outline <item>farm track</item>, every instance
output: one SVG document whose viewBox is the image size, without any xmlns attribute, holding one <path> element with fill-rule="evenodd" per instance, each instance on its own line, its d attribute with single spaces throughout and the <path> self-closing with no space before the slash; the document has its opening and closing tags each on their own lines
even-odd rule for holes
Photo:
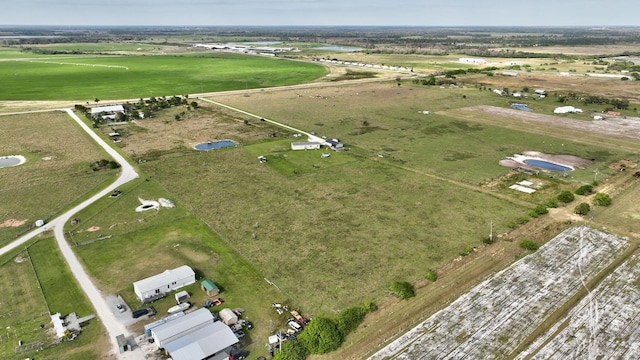
<svg viewBox="0 0 640 360">
<path fill-rule="evenodd" d="M 548 115 L 503 108 L 492 106 L 480 105 L 465 108 L 438 112 L 438 114 L 459 118 L 470 121 L 547 136 L 565 139 L 576 142 L 597 146 L 601 146 L 606 142 L 608 147 L 619 150 L 630 152 L 637 152 L 640 138 L 640 119 L 616 119 L 597 121 L 590 121 L 578 120 L 557 116 Z M 479 112 L 490 114 L 494 117 L 475 116 Z M 617 141 L 611 141 L 611 137 L 615 137 Z M 539 124 L 545 126 L 533 126 Z"/>
</svg>

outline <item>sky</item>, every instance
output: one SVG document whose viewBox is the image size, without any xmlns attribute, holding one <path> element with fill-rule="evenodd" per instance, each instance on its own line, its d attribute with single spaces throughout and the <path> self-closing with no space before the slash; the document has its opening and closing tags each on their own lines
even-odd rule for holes
<svg viewBox="0 0 640 360">
<path fill-rule="evenodd" d="M 585 26 L 589 27 L 610 26 L 640 26 L 640 1 L 635 0 L 419 0 L 4 0 L 0 13 L 0 25 L 58 25 L 79 26 L 98 25 L 237 26 L 289 26 L 334 25 L 413 26 Z"/>
</svg>

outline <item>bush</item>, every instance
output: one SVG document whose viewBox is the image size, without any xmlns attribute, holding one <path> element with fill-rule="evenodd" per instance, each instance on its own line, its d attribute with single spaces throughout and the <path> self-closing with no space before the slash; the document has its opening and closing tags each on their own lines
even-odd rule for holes
<svg viewBox="0 0 640 360">
<path fill-rule="evenodd" d="M 601 193 L 597 193 L 594 197 L 594 201 L 593 202 L 595 206 L 609 206 L 611 203 L 611 199 L 608 194 Z"/>
<path fill-rule="evenodd" d="M 519 218 L 516 220 L 518 225 L 521 225 L 527 223 L 529 221 L 529 217 L 527 215 L 523 215 L 523 216 Z"/>
<path fill-rule="evenodd" d="M 529 209 L 528 216 L 531 218 L 536 218 L 540 215 L 533 209 L 531 209 L 530 211 Z"/>
<path fill-rule="evenodd" d="M 532 210 L 538 215 L 543 215 L 548 213 L 546 206 L 541 204 L 537 206 Z"/>
<path fill-rule="evenodd" d="M 280 345 L 280 350 L 276 352 L 273 358 L 275 360 L 301 360 L 306 359 L 308 355 L 308 351 L 302 342 L 298 341 L 285 341 Z"/>
<path fill-rule="evenodd" d="M 359 326 L 367 312 L 366 307 L 350 307 L 340 312 L 336 322 L 338 329 L 342 335 L 344 337 Z"/>
<path fill-rule="evenodd" d="M 557 197 L 558 200 L 563 203 L 568 203 L 572 202 L 575 198 L 573 194 L 569 191 L 562 191 Z"/>
<path fill-rule="evenodd" d="M 335 350 L 339 348 L 343 340 L 343 338 L 335 322 L 329 318 L 323 317 L 315 317 L 306 327 L 302 333 L 297 337 L 300 341 L 309 352 L 313 354 L 324 354 Z"/>
<path fill-rule="evenodd" d="M 576 214 L 583 215 L 581 216 L 587 215 L 590 211 L 591 209 L 589 204 L 587 203 L 581 203 L 577 206 L 576 206 L 574 210 Z"/>
<path fill-rule="evenodd" d="M 593 186 L 591 185 L 583 185 L 576 189 L 575 193 L 578 195 L 585 195 L 590 194 L 593 190 Z"/>
<path fill-rule="evenodd" d="M 552 198 L 546 201 L 544 205 L 548 208 L 557 208 L 559 204 L 558 203 L 558 199 Z"/>
<path fill-rule="evenodd" d="M 429 269 L 431 270 L 428 270 L 425 276 L 428 280 L 433 282 L 437 280 L 437 273 L 435 270 Z"/>
<path fill-rule="evenodd" d="M 471 246 L 466 246 L 463 251 L 462 251 L 458 254 L 461 256 L 466 256 L 473 252 L 473 247 Z"/>
<path fill-rule="evenodd" d="M 402 282 L 396 281 L 391 285 L 390 289 L 395 295 L 404 300 L 412 297 L 416 295 L 415 294 L 413 287 L 410 283 L 406 282 Z"/>
<path fill-rule="evenodd" d="M 520 243 L 520 247 L 522 247 L 524 249 L 534 251 L 538 249 L 539 247 L 539 245 L 535 242 L 531 240 L 522 240 Z"/>
</svg>

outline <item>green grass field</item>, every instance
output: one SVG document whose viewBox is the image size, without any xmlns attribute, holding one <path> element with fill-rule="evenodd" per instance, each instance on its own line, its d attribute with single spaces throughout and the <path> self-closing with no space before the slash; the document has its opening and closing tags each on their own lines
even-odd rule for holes
<svg viewBox="0 0 640 360">
<path fill-rule="evenodd" d="M 194 56 L 89 56 L 83 55 L 75 56 L 63 55 L 2 62 L 3 70 L 0 74 L 0 81 L 3 85 L 0 91 L 0 100 L 77 100 L 81 102 L 98 100 L 168 96 L 194 93 L 290 85 L 314 80 L 325 74 L 325 68 L 316 64 L 297 62 L 254 56 L 245 56 L 221 53 L 211 53 Z M 8 57 L 15 57 L 14 53 L 8 52 Z M 54 83 L 55 90 L 51 91 Z"/>
<path fill-rule="evenodd" d="M 0 204 L 0 225 L 10 220 L 16 220 L 18 225 L 7 224 L 0 227 L 0 246 L 22 234 L 38 219 L 47 219 L 69 204 L 83 197 L 90 191 L 101 185 L 106 181 L 113 181 L 116 171 L 101 171 L 95 172 L 89 167 L 90 163 L 106 157 L 66 114 L 61 112 L 38 113 L 4 116 L 0 116 L 0 131 L 3 135 L 3 139 L 0 143 L 0 156 L 9 155 L 22 155 L 27 159 L 23 165 L 0 169 Z"/>
<path fill-rule="evenodd" d="M 28 246 L 28 250 L 17 251 L 2 258 L 0 277 L 0 288 L 5 295 L 2 301 L 3 312 L 0 316 L 0 324 L 3 330 L 0 334 L 0 353 L 3 359 L 24 359 L 27 355 L 34 356 L 39 348 L 44 349 L 37 352 L 37 358 L 51 360 L 64 358 L 81 359 L 99 359 L 98 344 L 105 341 L 101 334 L 105 331 L 95 320 L 87 323 L 79 337 L 72 342 L 65 341 L 59 344 L 53 331 L 49 311 L 53 313 L 60 312 L 62 316 L 75 311 L 80 316 L 91 314 L 93 310 L 82 292 L 75 283 L 58 250 L 54 238 L 40 238 L 35 242 Z M 16 350 L 19 340 L 23 342 L 23 348 Z M 28 350 L 32 345 L 34 350 Z"/>
</svg>

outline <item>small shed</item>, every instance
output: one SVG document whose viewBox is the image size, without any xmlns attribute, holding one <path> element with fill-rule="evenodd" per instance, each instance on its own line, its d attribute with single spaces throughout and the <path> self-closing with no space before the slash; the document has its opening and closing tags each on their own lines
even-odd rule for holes
<svg viewBox="0 0 640 360">
<path fill-rule="evenodd" d="M 201 289 L 209 296 L 214 296 L 220 294 L 220 289 L 210 280 L 206 279 L 201 282 Z"/>
<path fill-rule="evenodd" d="M 237 323 L 238 319 L 237 315 L 230 309 L 228 308 L 224 308 L 226 309 L 222 309 L 219 313 L 219 316 L 222 322 L 227 325 L 232 325 L 236 323 Z"/>
<path fill-rule="evenodd" d="M 189 293 L 188 292 L 183 290 L 183 291 L 178 292 L 175 294 L 175 298 L 177 302 L 177 303 L 181 303 L 190 297 Z"/>
</svg>

